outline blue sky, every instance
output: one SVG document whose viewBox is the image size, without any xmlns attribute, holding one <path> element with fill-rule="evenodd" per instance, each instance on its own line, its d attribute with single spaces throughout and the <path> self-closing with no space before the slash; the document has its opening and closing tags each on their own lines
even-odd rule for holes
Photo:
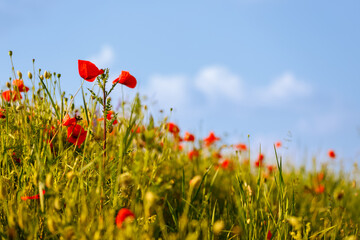
<svg viewBox="0 0 360 240">
<path fill-rule="evenodd" d="M 203 138 L 212 129 L 228 143 L 246 142 L 249 133 L 252 146 L 258 148 L 261 142 L 263 150 L 271 152 L 273 141 L 282 140 L 285 146 L 284 151 L 293 156 L 292 161 L 299 161 L 301 154 L 317 155 L 326 161 L 326 151 L 332 147 L 346 164 L 358 161 L 360 153 L 360 49 L 359 45 L 360 39 L 360 2 L 356 0 L 333 1 L 317 0 L 288 1 L 282 0 L 183 1 L 108 1 L 104 3 L 89 1 L 0 0 L 0 81 L 2 89 L 11 74 L 8 50 L 13 50 L 15 67 L 25 73 L 32 68 L 32 59 L 36 58 L 36 67 L 62 73 L 62 88 L 73 94 L 81 83 L 77 70 L 77 59 L 90 59 L 100 67 L 109 67 L 113 79 L 123 70 L 129 70 L 138 80 L 137 91 L 148 96 L 148 104 L 155 115 L 162 109 L 169 115 L 169 107 L 175 107 L 170 119 L 179 124 L 182 131 L 190 131 Z M 124 88 L 125 94 L 131 97 L 133 90 Z M 112 98 L 120 98 L 121 93 L 119 89 Z"/>
</svg>

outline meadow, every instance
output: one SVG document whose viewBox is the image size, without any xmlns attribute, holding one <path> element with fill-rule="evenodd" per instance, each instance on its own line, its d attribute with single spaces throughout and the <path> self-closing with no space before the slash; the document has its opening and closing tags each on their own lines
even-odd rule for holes
<svg viewBox="0 0 360 240">
<path fill-rule="evenodd" d="M 359 239 L 360 208 L 359 189 L 356 185 L 359 170 L 355 164 L 350 174 L 341 170 L 335 171 L 325 163 L 308 171 L 304 166 L 285 167 L 284 160 L 278 153 L 282 142 L 275 143 L 273 155 L 264 156 L 260 149 L 249 149 L 249 142 L 238 142 L 225 145 L 217 134 L 211 131 L 204 139 L 185 131 L 166 118 L 156 122 L 138 94 L 131 102 L 122 101 L 120 109 L 113 109 L 111 95 L 114 89 L 123 86 L 125 91 L 134 91 L 138 79 L 126 71 L 122 71 L 117 79 L 108 79 L 110 69 L 99 69 L 90 61 L 78 60 L 79 78 L 84 79 L 73 94 L 81 97 L 82 101 L 75 105 L 74 96 L 61 91 L 61 74 L 35 68 L 26 74 L 16 70 L 12 61 L 12 52 L 9 52 L 12 68 L 12 75 L 2 90 L 0 117 L 0 170 L 0 239 L 238 239 Z M 335 150 L 329 150 L 327 159 L 334 166 L 341 156 L 337 156 Z M 313 163 L 320 160 L 315 157 Z"/>
</svg>

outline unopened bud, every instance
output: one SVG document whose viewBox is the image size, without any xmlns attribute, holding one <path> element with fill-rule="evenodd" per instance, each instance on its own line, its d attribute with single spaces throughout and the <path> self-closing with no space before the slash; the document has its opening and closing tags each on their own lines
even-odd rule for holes
<svg viewBox="0 0 360 240">
<path fill-rule="evenodd" d="M 57 75 L 57 78 L 60 78 L 61 76 L 61 74 L 59 72 Z"/>
<path fill-rule="evenodd" d="M 52 174 L 50 173 L 46 175 L 46 179 L 45 184 L 46 182 L 46 187 L 51 188 L 52 187 L 53 179 Z"/>
<path fill-rule="evenodd" d="M 6 86 L 7 88 L 11 88 L 11 83 L 10 82 L 6 82 Z"/>
<path fill-rule="evenodd" d="M 31 79 L 32 79 L 32 74 L 29 70 L 28 74 L 28 78 Z"/>
<path fill-rule="evenodd" d="M 43 77 L 45 76 L 41 75 L 38 77 L 42 80 L 45 78 Z"/>
<path fill-rule="evenodd" d="M 20 80 L 21 78 L 22 80 L 22 74 L 18 69 L 17 74 Z"/>
<path fill-rule="evenodd" d="M 12 56 L 13 52 L 10 50 L 8 53 L 10 57 Z"/>
<path fill-rule="evenodd" d="M 51 76 L 51 74 L 47 71 L 45 71 L 44 74 L 45 79 L 49 79 Z"/>
</svg>

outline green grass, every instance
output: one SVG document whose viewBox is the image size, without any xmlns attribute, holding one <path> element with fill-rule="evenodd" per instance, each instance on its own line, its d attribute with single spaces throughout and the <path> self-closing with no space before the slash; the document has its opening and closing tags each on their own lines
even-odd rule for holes
<svg viewBox="0 0 360 240">
<path fill-rule="evenodd" d="M 1 108 L 6 110 L 5 118 L 0 119 L 0 235 L 1 239 L 233 239 L 266 239 L 269 231 L 274 239 L 359 239 L 360 212 L 359 188 L 355 186 L 354 177 L 360 174 L 355 166 L 353 175 L 332 171 L 324 164 L 320 170 L 306 171 L 304 167 L 284 169 L 281 157 L 274 152 L 273 156 L 266 156 L 265 163 L 277 160 L 277 169 L 270 174 L 266 167 L 256 168 L 252 161 L 248 163 L 249 152 L 237 152 L 227 157 L 231 162 L 231 167 L 224 169 L 218 166 L 218 159 L 212 156 L 221 149 L 215 144 L 206 148 L 200 139 L 186 145 L 190 149 L 178 150 L 178 143 L 166 128 L 167 119 L 156 123 L 137 95 L 131 103 L 122 103 L 123 109 L 116 111 L 118 123 L 108 130 L 105 162 L 103 165 L 103 123 L 98 121 L 99 105 L 95 99 L 87 94 L 92 84 L 85 82 L 82 92 L 82 107 L 76 109 L 68 96 L 60 91 L 60 75 L 52 74 L 50 78 L 39 78 L 43 73 L 34 71 L 32 81 L 25 79 L 24 83 L 35 90 L 24 94 L 22 101 L 10 102 L 2 101 Z M 61 123 L 65 113 L 83 118 L 78 123 L 88 131 L 86 141 L 78 148 L 67 141 L 67 130 Z M 123 207 L 130 209 L 136 216 L 133 222 L 126 222 L 121 229 L 114 224 L 117 213 Z M 190 161 L 186 153 L 194 147 L 200 151 L 200 156 Z M 40 194 L 40 199 L 22 201 L 21 196 L 32 196 L 40 193 L 45 188 L 45 195 Z M 326 187 L 324 193 L 316 193 L 316 187 L 321 183 Z M 139 133 L 133 130 L 138 126 L 144 126 L 144 130 Z M 318 172 L 324 173 L 323 180 L 318 179 Z M 257 156 L 258 152 L 252 151 L 251 156 Z M 52 150 L 48 141 L 52 141 Z M 51 125 L 53 130 L 49 133 Z"/>
</svg>

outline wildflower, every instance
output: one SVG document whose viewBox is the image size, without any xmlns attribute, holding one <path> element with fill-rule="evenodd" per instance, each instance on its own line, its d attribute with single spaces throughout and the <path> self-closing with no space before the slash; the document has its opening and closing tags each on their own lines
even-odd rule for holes
<svg viewBox="0 0 360 240">
<path fill-rule="evenodd" d="M 145 127 L 143 126 L 135 126 L 132 130 L 131 128 L 131 132 L 140 133 L 144 131 L 145 131 Z"/>
<path fill-rule="evenodd" d="M 100 70 L 96 67 L 97 66 L 89 61 L 82 60 L 78 60 L 78 67 L 79 73 L 82 78 L 87 81 L 92 82 L 96 79 L 97 76 L 104 73 L 104 71 L 105 70 L 101 69 Z"/>
<path fill-rule="evenodd" d="M 199 154 L 198 150 L 194 149 L 194 150 L 188 152 L 188 157 L 192 162 L 193 159 L 198 157 L 199 155 Z"/>
<path fill-rule="evenodd" d="M 317 178 L 318 182 L 321 182 L 324 178 L 324 174 L 325 173 L 321 172 L 317 174 Z"/>
<path fill-rule="evenodd" d="M 212 155 L 213 157 L 218 159 L 222 158 L 222 156 L 220 152 L 214 152 Z"/>
<path fill-rule="evenodd" d="M 118 83 L 122 84 L 130 88 L 135 88 L 135 87 L 137 83 L 136 78 L 133 76 L 127 71 L 122 71 L 121 75 L 117 78 L 114 81 L 113 79 L 113 84 Z"/>
<path fill-rule="evenodd" d="M 77 120 L 76 117 L 70 118 L 69 114 L 66 114 L 64 118 L 63 119 L 62 125 L 64 126 L 68 126 L 67 127 L 75 125 Z"/>
<path fill-rule="evenodd" d="M 272 174 L 273 172 L 274 170 L 275 172 L 276 166 L 272 165 L 268 165 L 267 167 L 269 174 Z"/>
<path fill-rule="evenodd" d="M 112 111 L 108 111 L 107 114 L 107 118 L 106 116 L 107 120 L 111 120 L 112 118 L 112 116 L 114 112 Z M 119 122 L 115 119 L 113 123 L 113 125 L 117 124 Z M 102 121 L 105 119 L 103 118 L 99 118 L 98 121 Z"/>
<path fill-rule="evenodd" d="M 15 91 L 7 90 L 2 93 L 2 95 L 3 99 L 7 101 L 7 102 L 14 101 L 21 99 L 22 99 L 22 96 Z"/>
<path fill-rule="evenodd" d="M 270 230 L 269 230 L 267 234 L 267 240 L 271 240 L 272 236 L 272 234 Z"/>
<path fill-rule="evenodd" d="M 29 91 L 29 88 L 25 86 L 23 80 L 15 79 L 12 84 L 16 87 L 18 88 L 19 92 L 25 92 Z"/>
<path fill-rule="evenodd" d="M 14 160 L 18 163 L 22 162 L 21 161 L 19 157 L 18 158 L 16 152 L 13 152 L 12 155 L 13 160 Z"/>
<path fill-rule="evenodd" d="M 2 119 L 6 117 L 5 114 L 5 109 L 1 109 L 0 107 L 0 118 L 2 118 Z"/>
<path fill-rule="evenodd" d="M 205 138 L 204 139 L 205 145 L 208 146 L 212 145 L 214 142 L 220 140 L 220 138 L 216 137 L 214 133 L 215 132 L 210 132 L 209 136 Z"/>
<path fill-rule="evenodd" d="M 275 144 L 276 148 L 280 148 L 282 146 L 282 142 L 281 141 L 277 141 Z"/>
<path fill-rule="evenodd" d="M 122 228 L 123 224 L 126 219 L 131 219 L 132 221 L 135 217 L 134 213 L 130 211 L 130 210 L 126 208 L 121 208 L 123 209 L 120 209 L 116 217 L 115 221 L 116 225 L 118 228 Z"/>
<path fill-rule="evenodd" d="M 31 196 L 22 196 L 21 199 L 25 201 L 25 200 L 34 199 L 39 199 L 40 197 L 40 196 L 38 193 L 37 195 Z M 45 194 L 45 190 L 43 190 L 42 192 L 43 196 Z"/>
<path fill-rule="evenodd" d="M 320 184 L 315 188 L 315 192 L 318 194 L 320 194 L 324 192 L 325 188 L 325 186 L 321 184 Z"/>
<path fill-rule="evenodd" d="M 329 157 L 333 159 L 335 159 L 336 155 L 334 151 L 335 150 L 329 150 L 328 153 Z"/>
<path fill-rule="evenodd" d="M 84 130 L 80 125 L 76 124 L 68 127 L 67 132 L 67 141 L 79 147 L 85 140 L 87 135 L 87 131 Z"/>
<path fill-rule="evenodd" d="M 263 165 L 264 155 L 260 153 L 257 160 L 256 159 L 255 166 L 257 167 L 261 167 Z"/>
<path fill-rule="evenodd" d="M 167 127 L 168 131 L 175 135 L 177 135 L 180 131 L 179 127 L 175 124 L 171 122 L 167 124 Z"/>
<path fill-rule="evenodd" d="M 220 167 L 224 169 L 228 169 L 231 163 L 232 162 L 228 159 L 226 159 L 223 161 L 222 162 L 220 165 Z"/>
<path fill-rule="evenodd" d="M 241 143 L 239 144 L 238 144 L 234 147 L 236 148 L 240 151 L 246 151 L 247 149 L 247 148 L 246 144 Z"/>
<path fill-rule="evenodd" d="M 188 132 L 185 132 L 184 139 L 184 141 L 194 142 L 195 138 L 194 135 Z"/>
</svg>

